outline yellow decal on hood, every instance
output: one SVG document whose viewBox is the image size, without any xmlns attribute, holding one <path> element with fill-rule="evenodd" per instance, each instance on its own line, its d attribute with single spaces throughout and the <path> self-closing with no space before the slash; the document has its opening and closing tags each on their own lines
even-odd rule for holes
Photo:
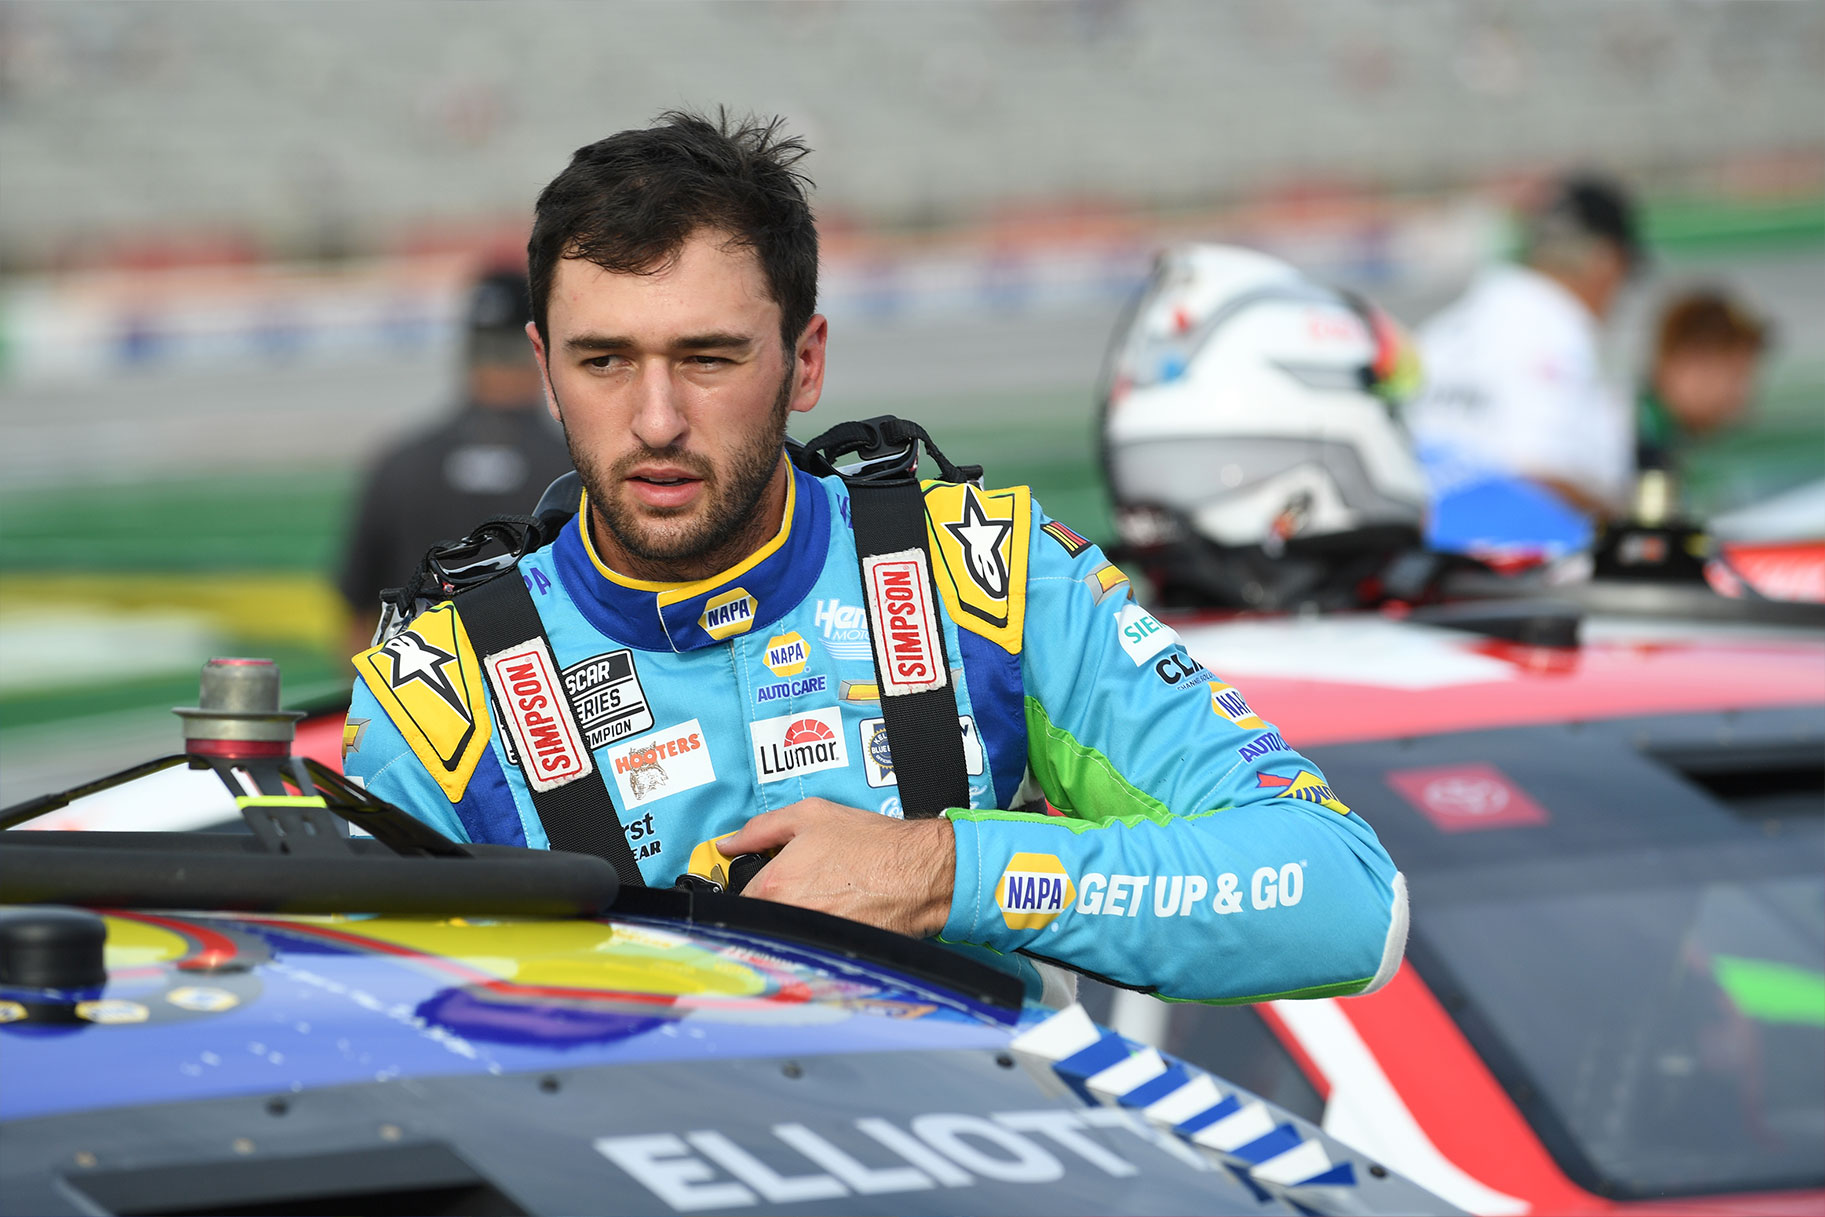
<svg viewBox="0 0 1825 1217">
<path fill-rule="evenodd" d="M 489 741 L 491 730 L 481 668 L 454 607 L 444 603 L 417 617 L 407 629 L 384 645 L 359 653 L 353 661 L 362 679 L 418 758 L 452 803 L 459 801 Z"/>
</svg>

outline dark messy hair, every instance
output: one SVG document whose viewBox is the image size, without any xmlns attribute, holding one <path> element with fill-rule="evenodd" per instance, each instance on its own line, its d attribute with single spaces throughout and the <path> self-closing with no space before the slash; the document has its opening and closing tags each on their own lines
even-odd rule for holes
<svg viewBox="0 0 1825 1217">
<path fill-rule="evenodd" d="M 652 274 L 669 266 L 691 234 L 703 228 L 719 230 L 756 253 L 773 299 L 782 309 L 782 339 L 789 354 L 816 309 L 818 237 L 806 193 L 812 182 L 793 166 L 810 151 L 801 138 L 783 133 L 784 119 L 732 118 L 720 107 L 714 120 L 686 110 L 666 111 L 649 128 L 623 131 L 577 150 L 570 163 L 539 195 L 527 252 L 533 318 L 542 339 L 549 340 L 547 325 L 549 297 L 558 264 L 564 258 L 580 258 L 614 273 Z"/>
</svg>

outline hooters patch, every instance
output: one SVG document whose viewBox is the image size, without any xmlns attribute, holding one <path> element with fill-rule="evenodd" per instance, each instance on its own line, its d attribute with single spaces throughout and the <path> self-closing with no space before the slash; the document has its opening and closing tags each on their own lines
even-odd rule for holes
<svg viewBox="0 0 1825 1217">
<path fill-rule="evenodd" d="M 948 682 L 941 627 L 931 593 L 931 585 L 925 553 L 915 548 L 893 553 L 866 557 L 863 561 L 864 584 L 873 620 L 876 665 L 883 695 L 896 696 L 944 688 Z"/>
<path fill-rule="evenodd" d="M 524 776 L 534 790 L 552 790 L 591 773 L 595 770 L 589 749 L 573 715 L 547 644 L 539 637 L 487 656 L 483 664 L 497 702 L 513 737 Z"/>
<path fill-rule="evenodd" d="M 454 606 L 443 604 L 424 612 L 404 631 L 382 645 L 362 652 L 353 659 L 359 676 L 424 767 L 453 804 L 461 799 L 491 736 L 491 723 L 487 713 L 482 669 Z M 360 747 L 359 730 L 350 751 Z"/>
</svg>

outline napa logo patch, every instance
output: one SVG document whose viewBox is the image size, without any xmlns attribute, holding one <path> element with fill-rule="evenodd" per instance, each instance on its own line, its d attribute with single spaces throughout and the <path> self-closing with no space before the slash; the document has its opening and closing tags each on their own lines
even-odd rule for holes
<svg viewBox="0 0 1825 1217">
<path fill-rule="evenodd" d="M 997 883 L 996 899 L 1005 922 L 1010 929 L 1042 929 L 1075 902 L 1076 892 L 1071 879 L 1064 866 L 1055 855 L 1039 853 L 1015 853 Z"/>
<path fill-rule="evenodd" d="M 808 660 L 808 646 L 802 635 L 795 631 L 771 637 L 766 646 L 764 661 L 769 670 L 779 677 L 795 676 L 803 671 Z"/>
<path fill-rule="evenodd" d="M 1010 654 L 1019 654 L 1025 603 L 1029 538 L 1032 512 L 1028 488 L 983 491 L 970 484 L 927 483 L 925 497 L 933 571 L 939 592 L 959 625 L 995 642 Z"/>
<path fill-rule="evenodd" d="M 1209 687 L 1213 712 L 1243 730 L 1256 731 L 1268 730 L 1268 725 L 1254 713 L 1240 692 L 1232 686 L 1220 681 L 1210 681 Z"/>
<path fill-rule="evenodd" d="M 1320 805 L 1343 815 L 1350 815 L 1350 808 L 1338 799 L 1331 787 L 1319 776 L 1309 771 L 1300 770 L 1295 777 L 1290 778 L 1271 774 L 1257 774 L 1257 788 L 1277 790 L 1276 798 L 1294 798 Z"/>
<path fill-rule="evenodd" d="M 491 736 L 482 669 L 454 606 L 442 604 L 418 616 L 407 629 L 384 644 L 359 653 L 353 662 L 362 680 L 414 753 L 453 804 L 460 800 Z"/>
<path fill-rule="evenodd" d="M 721 640 L 747 632 L 753 626 L 758 606 L 757 600 L 743 588 L 738 587 L 708 600 L 699 623 L 702 629 L 714 639 Z"/>
</svg>

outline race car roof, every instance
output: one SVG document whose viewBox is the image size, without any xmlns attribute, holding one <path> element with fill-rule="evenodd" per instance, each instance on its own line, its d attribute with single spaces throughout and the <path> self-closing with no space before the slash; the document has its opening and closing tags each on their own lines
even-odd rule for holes
<svg viewBox="0 0 1825 1217">
<path fill-rule="evenodd" d="M 1240 687 L 1257 713 L 1275 725 L 1294 748 L 1494 727 L 1615 718 L 1636 715 L 1825 703 L 1825 634 L 1596 620 L 1585 624 L 1583 644 L 1573 647 L 1525 646 L 1466 632 L 1366 615 L 1216 622 L 1168 618 L 1191 654 L 1219 677 Z"/>
</svg>

